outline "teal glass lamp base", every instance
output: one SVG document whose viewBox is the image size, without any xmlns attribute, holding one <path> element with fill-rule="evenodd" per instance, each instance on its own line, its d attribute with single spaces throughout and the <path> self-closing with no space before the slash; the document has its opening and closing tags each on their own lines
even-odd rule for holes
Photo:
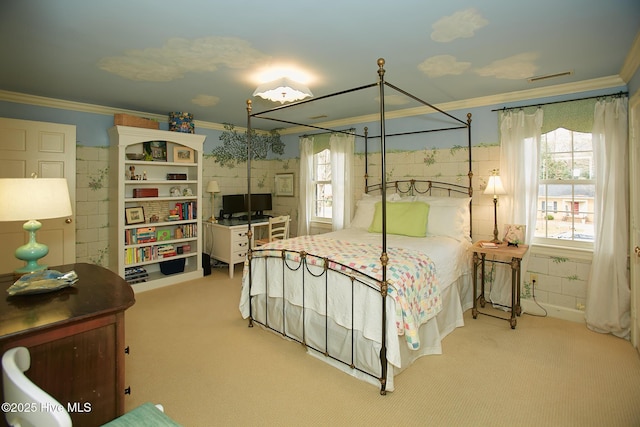
<svg viewBox="0 0 640 427">
<path fill-rule="evenodd" d="M 47 245 L 36 242 L 36 231 L 41 228 L 41 223 L 35 220 L 29 220 L 23 225 L 23 229 L 29 233 L 29 242 L 26 244 L 16 249 L 15 254 L 16 258 L 25 261 L 27 265 L 15 270 L 15 273 L 21 275 L 43 270 L 48 267 L 45 265 L 38 264 L 38 260 L 42 258 L 48 254 L 49 250 Z"/>
</svg>

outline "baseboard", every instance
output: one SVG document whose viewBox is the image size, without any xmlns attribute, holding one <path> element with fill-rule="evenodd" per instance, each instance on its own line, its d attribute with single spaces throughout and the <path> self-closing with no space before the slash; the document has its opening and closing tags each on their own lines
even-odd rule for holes
<svg viewBox="0 0 640 427">
<path fill-rule="evenodd" d="M 530 299 L 522 299 L 521 302 L 522 309 L 524 313 L 528 313 L 534 315 L 544 315 L 544 310 L 546 310 L 548 316 L 578 323 L 585 323 L 585 313 L 579 310 L 543 303 L 537 303 Z"/>
</svg>

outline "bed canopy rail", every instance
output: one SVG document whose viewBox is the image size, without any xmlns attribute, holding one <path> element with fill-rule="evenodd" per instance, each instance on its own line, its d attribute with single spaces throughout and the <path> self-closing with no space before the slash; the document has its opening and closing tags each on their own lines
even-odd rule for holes
<svg viewBox="0 0 640 427">
<path fill-rule="evenodd" d="M 422 181 L 408 180 L 392 184 L 395 191 L 405 192 L 410 191 L 419 194 L 430 192 L 434 189 L 446 188 L 446 191 L 471 195 L 472 180 L 471 163 L 471 114 L 468 113 L 466 122 L 385 81 L 385 60 L 381 57 L 377 61 L 378 82 L 283 105 L 259 112 L 252 112 L 252 101 L 247 99 L 247 193 L 251 195 L 251 149 L 252 119 L 256 118 L 329 132 L 346 133 L 365 139 L 365 158 L 368 156 L 368 147 L 369 139 L 378 139 L 380 144 L 381 167 L 380 176 L 386 178 L 386 138 L 457 129 L 467 129 L 469 160 L 469 187 L 425 180 L 426 190 L 421 185 Z M 378 87 L 379 109 L 377 116 L 379 127 L 379 136 L 369 136 L 367 126 L 362 134 L 352 131 L 338 130 L 270 116 L 274 113 L 295 108 L 299 106 L 371 88 Z M 455 121 L 456 125 L 443 128 L 386 134 L 385 87 L 388 87 L 410 98 L 422 105 Z M 380 357 L 380 374 L 368 374 L 376 377 L 380 383 L 380 395 L 386 394 L 388 369 L 387 350 L 387 296 L 389 284 L 387 277 L 389 257 L 387 253 L 387 214 L 386 197 L 381 198 L 382 230 L 381 237 L 382 243 L 379 261 L 381 265 L 381 278 L 375 279 L 376 289 L 380 296 L 382 323 Z M 254 318 L 254 313 L 251 301 L 253 278 L 252 260 L 254 255 L 261 256 L 265 250 L 251 248 L 252 232 L 252 224 L 250 198 L 248 198 L 248 228 L 247 237 L 249 244 L 247 259 L 247 268 L 249 303 L 249 327 L 253 327 L 254 321 L 268 328 L 273 329 L 267 322 L 261 322 Z M 375 188 L 385 195 L 389 184 L 384 178 L 379 184 L 368 185 L 368 161 L 365 160 L 365 185 L 368 191 Z M 298 254 L 301 259 L 301 265 L 305 264 L 307 259 L 313 257 L 323 259 L 324 270 L 332 264 L 344 269 L 339 262 L 312 254 L 302 252 Z M 285 250 L 276 257 L 286 258 Z M 365 282 L 353 279 L 353 283 L 357 284 Z M 290 338 L 295 339 L 283 332 L 279 331 Z M 326 356 L 332 357 L 324 352 Z"/>
</svg>

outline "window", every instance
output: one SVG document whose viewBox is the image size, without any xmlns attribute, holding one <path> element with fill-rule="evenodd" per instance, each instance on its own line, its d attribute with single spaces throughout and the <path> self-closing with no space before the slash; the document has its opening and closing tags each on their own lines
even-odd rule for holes
<svg viewBox="0 0 640 427">
<path fill-rule="evenodd" d="M 542 135 L 541 142 L 541 167 L 539 179 L 538 208 L 535 235 L 536 240 L 557 243 L 560 239 L 563 243 L 591 246 L 594 240 L 594 211 L 595 183 L 592 140 L 591 133 L 576 132 L 562 128 L 559 128 Z"/>
<path fill-rule="evenodd" d="M 325 149 L 313 155 L 313 174 L 312 178 L 314 191 L 313 200 L 313 216 L 312 220 L 317 221 L 326 221 L 330 222 L 332 217 L 333 194 L 332 190 L 331 153 L 329 149 Z"/>
</svg>

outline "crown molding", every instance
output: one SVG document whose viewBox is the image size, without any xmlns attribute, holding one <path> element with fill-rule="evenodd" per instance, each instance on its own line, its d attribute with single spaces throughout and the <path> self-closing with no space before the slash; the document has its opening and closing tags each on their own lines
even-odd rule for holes
<svg viewBox="0 0 640 427">
<path fill-rule="evenodd" d="M 620 74 L 621 78 L 627 83 L 628 83 L 637 71 L 640 66 L 640 30 L 635 38 L 631 48 L 628 53 L 626 57 L 625 61 L 621 69 Z"/>
<path fill-rule="evenodd" d="M 610 76 L 600 78 L 571 83 L 543 87 L 483 97 L 474 98 L 433 105 L 441 110 L 448 112 L 488 106 L 493 106 L 503 103 L 517 102 L 562 95 L 568 95 L 576 93 L 620 87 L 626 85 L 620 76 Z M 314 125 L 327 128 L 337 128 L 361 123 L 374 122 L 380 118 L 377 113 L 363 116 L 320 123 Z M 426 106 L 411 108 L 385 113 L 385 118 L 392 119 L 437 113 L 431 108 Z M 300 126 L 283 130 L 280 134 L 293 134 L 308 131 L 308 127 Z"/>
<path fill-rule="evenodd" d="M 503 103 L 523 101 L 542 98 L 624 86 L 626 82 L 619 76 L 609 76 L 595 79 L 512 92 L 439 104 L 434 105 L 444 111 L 454 111 L 489 106 L 493 106 Z M 97 114 L 110 115 L 122 113 L 140 116 L 160 121 L 167 120 L 167 116 L 163 115 L 96 105 L 0 90 L 0 101 L 4 101 Z M 331 129 L 362 123 L 375 122 L 379 117 L 378 113 L 319 123 L 314 125 Z M 430 107 L 423 106 L 414 108 L 386 112 L 385 118 L 394 119 L 436 113 Z M 224 124 L 197 120 L 193 122 L 196 127 L 221 131 L 225 131 Z M 307 132 L 309 128 L 304 126 L 297 126 L 290 128 L 279 130 L 280 135 L 294 134 Z M 634 52 L 640 51 L 640 37 L 637 37 L 634 43 Z M 236 126 L 238 130 L 243 129 Z"/>
</svg>

